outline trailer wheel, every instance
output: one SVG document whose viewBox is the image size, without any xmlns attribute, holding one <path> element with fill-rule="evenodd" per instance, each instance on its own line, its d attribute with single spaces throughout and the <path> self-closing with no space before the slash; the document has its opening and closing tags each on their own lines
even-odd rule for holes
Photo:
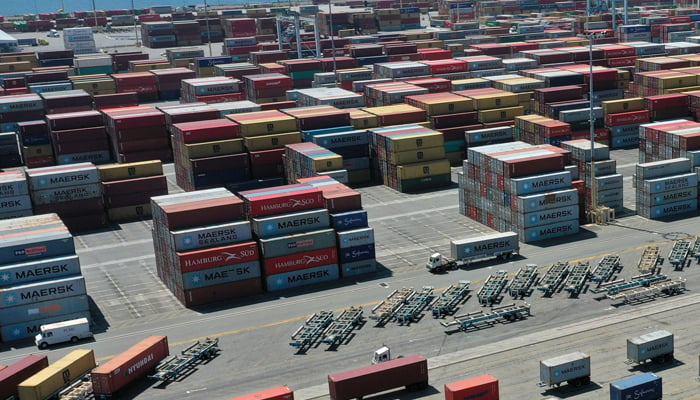
<svg viewBox="0 0 700 400">
<path fill-rule="evenodd" d="M 48 343 L 46 342 L 42 342 L 41 344 L 40 342 L 39 348 L 43 350 L 44 350 L 48 348 Z"/>
</svg>

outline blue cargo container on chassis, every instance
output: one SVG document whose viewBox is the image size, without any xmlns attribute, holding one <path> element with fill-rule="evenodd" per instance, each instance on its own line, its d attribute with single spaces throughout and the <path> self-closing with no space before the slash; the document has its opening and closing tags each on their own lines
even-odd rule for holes
<svg viewBox="0 0 700 400">
<path fill-rule="evenodd" d="M 662 400 L 662 378 L 652 373 L 645 373 L 639 375 L 633 376 L 610 384 L 610 400 L 626 400 L 630 399 L 639 400 Z"/>
</svg>

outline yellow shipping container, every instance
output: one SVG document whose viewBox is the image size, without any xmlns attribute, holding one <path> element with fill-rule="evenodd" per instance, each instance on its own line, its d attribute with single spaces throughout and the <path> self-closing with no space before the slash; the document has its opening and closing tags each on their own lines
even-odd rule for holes
<svg viewBox="0 0 700 400">
<path fill-rule="evenodd" d="M 470 98 L 464 98 L 464 100 L 450 100 L 446 101 L 442 100 L 433 100 L 423 101 L 422 104 L 417 104 L 417 106 L 426 110 L 428 116 L 446 114 L 460 113 L 474 110 L 474 101 Z"/>
<path fill-rule="evenodd" d="M 464 51 L 464 44 L 454 43 L 452 44 L 446 44 L 445 47 L 446 50 L 449 50 L 453 52 L 459 52 Z"/>
<path fill-rule="evenodd" d="M 658 88 L 663 89 L 684 88 L 698 85 L 698 75 L 685 75 L 681 76 L 660 77 L 658 80 Z"/>
<path fill-rule="evenodd" d="M 690 87 L 683 87 L 679 88 L 667 89 L 663 90 L 663 94 L 667 94 L 684 93 L 684 92 L 700 90 L 700 86 L 692 86 Z"/>
<path fill-rule="evenodd" d="M 290 132 L 288 133 L 284 133 L 278 134 L 249 137 L 244 138 L 245 147 L 249 151 L 257 151 L 281 148 L 288 144 L 299 143 L 302 141 L 300 132 Z"/>
<path fill-rule="evenodd" d="M 338 155 L 330 156 L 312 159 L 312 167 L 313 171 L 318 172 L 322 172 L 338 170 L 343 168 L 343 160 L 342 156 Z"/>
<path fill-rule="evenodd" d="M 31 63 L 27 61 L 16 61 L 12 62 L 4 62 L 0 63 L 0 72 L 4 73 L 7 72 L 30 71 L 32 67 Z"/>
<path fill-rule="evenodd" d="M 111 208 L 107 208 L 107 214 L 109 221 L 114 222 L 120 222 L 129 221 L 142 218 L 150 218 L 152 215 L 152 211 L 151 206 L 148 202 L 144 204 L 134 205 L 121 207 Z"/>
<path fill-rule="evenodd" d="M 52 145 L 48 144 L 44 144 L 46 145 L 42 145 L 24 146 L 22 147 L 22 151 L 24 158 L 31 158 L 45 156 L 54 155 Z"/>
<path fill-rule="evenodd" d="M 354 29 L 341 29 L 343 30 L 338 30 L 338 36 L 342 38 L 356 35 L 356 33 Z"/>
<path fill-rule="evenodd" d="M 438 160 L 402 165 L 397 166 L 397 172 L 398 178 L 402 180 L 407 179 L 416 179 L 431 176 L 447 174 L 451 173 L 450 161 L 444 158 L 443 160 Z"/>
<path fill-rule="evenodd" d="M 444 41 L 440 40 L 417 40 L 412 42 L 416 43 L 417 49 L 432 48 L 437 48 L 442 49 L 444 45 Z"/>
<path fill-rule="evenodd" d="M 518 95 L 514 93 L 503 93 L 501 94 L 492 94 L 486 95 L 470 96 L 474 101 L 474 108 L 479 111 L 500 108 L 518 106 L 520 100 Z"/>
<path fill-rule="evenodd" d="M 71 352 L 47 367 L 19 384 L 18 387 L 19 398 L 23 400 L 44 400 L 56 392 L 66 387 L 71 383 L 81 377 L 86 373 L 96 367 L 96 364 L 93 350 L 89 349 L 79 349 Z"/>
<path fill-rule="evenodd" d="M 439 146 L 437 147 L 427 148 L 409 151 L 389 153 L 389 160 L 392 164 L 399 165 L 428 161 L 444 159 L 445 157 L 445 150 L 444 146 Z"/>
<path fill-rule="evenodd" d="M 105 91 L 116 90 L 116 84 L 114 80 L 108 79 L 103 80 L 73 80 L 73 88 L 77 90 L 81 89 L 87 91 Z"/>
<path fill-rule="evenodd" d="M 127 179 L 163 175 L 162 161 L 158 160 L 148 160 L 150 161 L 132 162 L 133 163 L 118 164 L 102 165 L 97 167 L 100 178 L 100 180 L 104 182 Z"/>
<path fill-rule="evenodd" d="M 287 133 L 297 131 L 297 120 L 293 117 L 280 117 L 251 120 L 246 120 L 240 121 L 235 118 L 236 114 L 232 114 L 230 119 L 232 119 L 240 125 L 241 133 L 243 137 L 259 136 L 280 133 Z"/>
<path fill-rule="evenodd" d="M 194 58 L 185 58 L 181 59 L 173 59 L 171 65 L 174 67 L 180 67 L 187 68 L 191 62 L 192 63 L 194 60 Z"/>
<path fill-rule="evenodd" d="M 378 116 L 358 109 L 351 109 L 350 112 L 350 117 L 352 126 L 357 129 L 373 128 L 379 126 L 379 121 Z"/>
<path fill-rule="evenodd" d="M 211 77 L 215 76 L 216 68 L 214 67 L 198 67 L 196 73 L 197 71 L 197 77 Z"/>
<path fill-rule="evenodd" d="M 390 146 L 389 152 L 402 152 L 426 149 L 427 148 L 440 147 L 444 147 L 444 135 L 440 132 L 425 132 L 427 133 L 408 134 L 410 135 L 395 137 L 391 137 L 389 146 Z"/>
<path fill-rule="evenodd" d="M 631 98 L 615 100 L 603 101 L 602 106 L 604 114 L 610 114 L 628 112 L 635 111 L 639 111 L 644 109 L 644 99 L 640 97 L 636 98 Z"/>
<path fill-rule="evenodd" d="M 240 138 L 234 138 L 236 139 L 231 139 L 207 142 L 189 144 L 185 144 L 183 153 L 185 158 L 189 159 L 192 158 L 198 158 L 240 153 L 244 151 L 244 140 Z"/>
<path fill-rule="evenodd" d="M 517 116 L 524 115 L 524 107 L 520 106 L 512 107 L 489 110 L 480 110 L 478 113 L 478 121 L 482 123 L 486 123 L 504 121 L 508 121 L 513 119 Z"/>
</svg>

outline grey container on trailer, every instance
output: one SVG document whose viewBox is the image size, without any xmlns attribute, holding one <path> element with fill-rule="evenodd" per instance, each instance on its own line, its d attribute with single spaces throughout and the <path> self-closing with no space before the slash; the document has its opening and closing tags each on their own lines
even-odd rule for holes
<svg viewBox="0 0 700 400">
<path fill-rule="evenodd" d="M 8 265 L 0 267 L 0 287 L 7 286 L 13 286 L 25 284 L 32 282 L 50 279 L 73 275 L 79 275 L 81 272 L 79 259 L 77 255 L 70 255 L 68 256 L 37 260 L 21 263 Z"/>
<path fill-rule="evenodd" d="M 170 232 L 175 246 L 175 250 L 181 252 L 215 246 L 221 246 L 251 240 L 252 236 L 251 225 L 249 221 L 238 221 L 205 226 L 189 229 L 179 230 Z"/>
<path fill-rule="evenodd" d="M 264 239 L 260 239 L 259 242 L 262 256 L 266 258 L 270 258 L 303 252 L 328 248 L 336 246 L 336 237 L 334 229 L 324 229 L 315 231 Z"/>
<path fill-rule="evenodd" d="M 54 280 L 37 282 L 5 289 L 0 289 L 0 307 L 9 307 L 29 304 L 61 298 L 86 294 L 85 279 L 81 276 L 74 276 Z"/>
<path fill-rule="evenodd" d="M 307 211 L 255 218 L 252 219 L 252 227 L 254 232 L 261 238 L 265 238 L 321 229 L 330 227 L 330 219 L 327 209 L 315 209 Z"/>
<path fill-rule="evenodd" d="M 590 372 L 590 356 L 581 352 L 575 352 L 540 361 L 540 381 L 548 386 L 558 385 L 564 382 L 572 383 L 577 386 L 581 384 L 585 384 L 589 382 Z"/>
<path fill-rule="evenodd" d="M 627 357 L 629 361 L 636 363 L 643 363 L 648 360 L 669 361 L 673 358 L 674 346 L 674 334 L 664 330 L 658 331 L 642 335 L 638 337 L 627 339 Z"/>
<path fill-rule="evenodd" d="M 451 257 L 458 260 L 493 257 L 504 254 L 517 254 L 519 250 L 518 234 L 513 232 L 503 232 L 471 238 L 455 240 L 451 241 Z"/>
</svg>

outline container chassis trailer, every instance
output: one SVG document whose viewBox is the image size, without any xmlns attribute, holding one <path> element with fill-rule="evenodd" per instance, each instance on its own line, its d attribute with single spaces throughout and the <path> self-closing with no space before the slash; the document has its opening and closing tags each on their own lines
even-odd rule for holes
<svg viewBox="0 0 700 400">
<path fill-rule="evenodd" d="M 675 270 L 682 270 L 686 266 L 691 249 L 691 245 L 690 241 L 686 240 L 676 240 L 669 254 L 668 259 L 669 263 L 673 266 Z"/>
<path fill-rule="evenodd" d="M 343 310 L 341 314 L 331 322 L 323 332 L 323 337 L 322 342 L 332 346 L 336 346 L 347 341 L 351 332 L 358 326 L 364 323 L 363 311 L 361 307 L 350 307 L 350 308 Z"/>
<path fill-rule="evenodd" d="M 533 286 L 537 278 L 538 273 L 536 264 L 529 264 L 524 268 L 520 268 L 516 274 L 508 287 L 508 294 L 514 298 L 521 298 L 530 294 Z"/>
<path fill-rule="evenodd" d="M 537 289 L 543 292 L 545 296 L 550 296 L 557 291 L 559 287 L 569 273 L 569 262 L 557 262 L 548 268 L 547 270 L 540 280 L 539 285 Z"/>
<path fill-rule="evenodd" d="M 612 277 L 614 273 L 620 271 L 622 268 L 619 255 L 607 255 L 599 262 L 592 272 L 590 280 L 599 284 L 609 281 Z"/>
<path fill-rule="evenodd" d="M 395 290 L 387 296 L 388 297 L 372 308 L 369 318 L 377 321 L 377 326 L 382 326 L 392 319 L 401 306 L 405 303 L 408 298 L 415 292 L 413 288 L 404 288 Z"/>
<path fill-rule="evenodd" d="M 605 296 L 609 299 L 615 301 L 620 301 L 623 303 L 631 303 L 660 296 L 664 294 L 670 296 L 682 293 L 686 290 L 686 280 L 681 278 L 677 279 L 668 279 L 654 282 L 647 286 L 642 286 L 621 291 L 616 294 Z"/>
<path fill-rule="evenodd" d="M 570 297 L 574 297 L 578 296 L 585 286 L 588 279 L 590 275 L 590 266 L 588 262 L 580 262 L 573 266 L 564 283 L 564 290 L 570 293 Z"/>
<path fill-rule="evenodd" d="M 632 277 L 632 281 L 625 281 L 621 279 L 603 284 L 601 284 L 599 288 L 593 289 L 590 292 L 597 294 L 604 293 L 606 297 L 613 296 L 623 291 L 640 287 L 647 287 L 655 282 L 667 280 L 667 276 L 661 274 L 657 275 L 649 273 Z"/>
<path fill-rule="evenodd" d="M 641 274 L 647 274 L 655 272 L 657 266 L 660 262 L 659 247 L 657 246 L 647 246 L 644 250 L 640 259 L 638 263 L 638 269 Z"/>
<path fill-rule="evenodd" d="M 480 289 L 477 294 L 478 299 L 480 304 L 486 306 L 490 306 L 500 301 L 502 292 L 507 284 L 507 271 L 502 270 L 493 275 L 489 275 L 483 286 Z"/>
<path fill-rule="evenodd" d="M 492 325 L 500 319 L 510 322 L 525 318 L 530 315 L 531 306 L 527 303 L 517 305 L 513 303 L 503 306 L 494 308 L 490 311 L 485 311 L 481 310 L 466 314 L 455 316 L 453 320 L 448 322 L 440 322 L 441 325 L 446 328 L 458 325 L 460 330 L 466 331 L 471 328 L 476 328 L 480 324 Z"/>
<path fill-rule="evenodd" d="M 454 314 L 458 308 L 460 303 L 466 298 L 470 290 L 469 286 L 471 282 L 464 280 L 450 286 L 438 296 L 434 300 L 429 306 L 432 313 L 433 317 L 438 318 Z"/>
<path fill-rule="evenodd" d="M 394 314 L 395 321 L 401 325 L 418 321 L 423 311 L 434 297 L 433 291 L 434 287 L 426 286 L 419 292 L 415 291 L 407 296 L 403 304 L 398 308 Z"/>
<path fill-rule="evenodd" d="M 299 348 L 299 353 L 313 345 L 318 341 L 325 330 L 333 321 L 333 312 L 329 311 L 320 311 L 313 314 L 305 320 L 304 324 L 297 329 L 291 336 L 291 340 L 290 345 Z"/>
<path fill-rule="evenodd" d="M 191 368 L 202 360 L 209 359 L 215 357 L 221 349 L 218 346 L 219 338 L 207 338 L 203 340 L 195 342 L 184 350 L 181 351 L 180 355 L 172 356 L 159 363 L 154 374 L 148 377 L 165 382 L 177 379 L 183 372 Z"/>
</svg>

